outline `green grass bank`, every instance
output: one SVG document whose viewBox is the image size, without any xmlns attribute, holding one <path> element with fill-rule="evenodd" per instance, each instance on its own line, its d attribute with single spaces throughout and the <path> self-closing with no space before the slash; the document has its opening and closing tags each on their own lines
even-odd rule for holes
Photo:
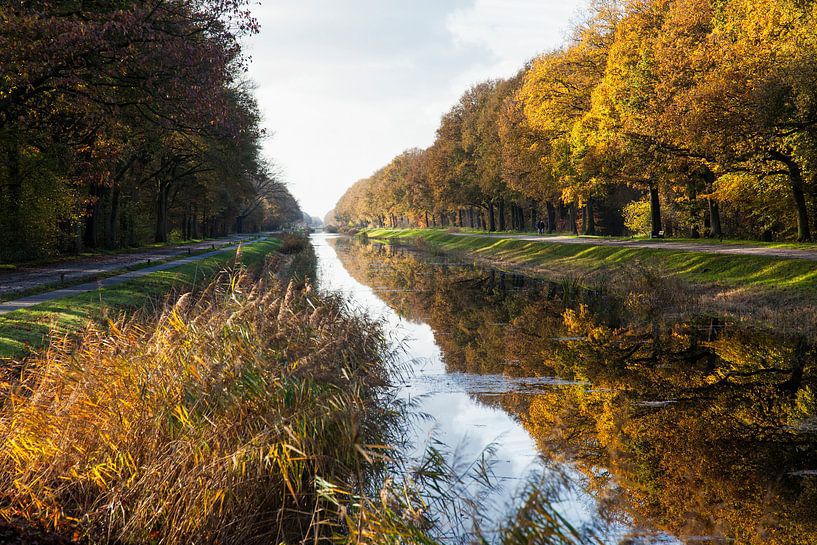
<svg viewBox="0 0 817 545">
<path fill-rule="evenodd" d="M 817 295 L 817 263 L 800 259 L 785 259 L 774 257 L 718 254 L 681 250 L 567 244 L 548 241 L 547 237 L 534 241 L 464 233 L 455 234 L 444 230 L 426 229 L 371 229 L 362 232 L 371 239 L 425 245 L 433 250 L 464 255 L 494 264 L 541 275 L 585 274 L 619 268 L 630 265 L 647 263 L 659 267 L 662 273 L 693 284 L 747 289 L 768 294 L 785 292 L 790 296 L 812 297 Z"/>
<path fill-rule="evenodd" d="M 0 316 L 0 362 L 23 357 L 32 351 L 44 347 L 52 334 L 64 334 L 80 332 L 92 320 L 99 320 L 126 311 L 131 311 L 160 300 L 162 296 L 174 290 L 185 289 L 207 282 L 218 272 L 235 263 L 236 250 L 231 250 L 196 262 L 151 274 L 119 285 L 46 303 Z M 277 237 L 241 245 L 240 264 L 249 267 L 257 267 L 263 263 L 267 255 L 281 248 L 283 241 Z"/>
</svg>

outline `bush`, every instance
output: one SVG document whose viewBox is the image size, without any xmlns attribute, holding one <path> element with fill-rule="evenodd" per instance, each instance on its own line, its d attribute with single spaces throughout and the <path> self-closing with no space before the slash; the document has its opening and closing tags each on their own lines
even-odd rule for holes
<svg viewBox="0 0 817 545">
<path fill-rule="evenodd" d="M 632 235 L 639 236 L 645 236 L 650 234 L 652 230 L 651 223 L 651 218 L 650 205 L 649 201 L 643 199 L 638 201 L 634 201 L 624 207 L 623 212 L 625 226 Z"/>
<path fill-rule="evenodd" d="M 282 237 L 283 242 L 278 252 L 289 255 L 297 254 L 305 250 L 310 245 L 308 237 L 306 235 L 290 233 L 286 233 Z"/>
</svg>

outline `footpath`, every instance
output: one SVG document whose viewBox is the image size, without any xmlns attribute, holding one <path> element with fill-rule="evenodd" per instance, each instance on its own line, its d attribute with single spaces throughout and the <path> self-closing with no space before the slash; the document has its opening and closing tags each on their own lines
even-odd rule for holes
<svg viewBox="0 0 817 545">
<path fill-rule="evenodd" d="M 644 240 L 610 239 L 599 237 L 584 237 L 553 235 L 527 235 L 476 233 L 449 233 L 455 236 L 522 240 L 533 242 L 615 247 L 683 251 L 712 254 L 751 256 L 817 261 L 817 250 L 810 250 L 790 248 L 777 248 L 765 246 L 708 242 L 682 242 L 659 240 Z"/>
<path fill-rule="evenodd" d="M 166 262 L 117 275 L 12 300 L 0 302 L 0 315 L 34 306 L 46 302 L 120 284 L 152 273 L 177 267 L 205 259 L 233 249 L 240 243 L 254 237 L 246 236 L 236 236 L 228 238 L 177 247 L 156 249 L 146 252 L 108 256 L 98 259 L 81 260 L 44 266 L 0 275 L 0 296 L 18 291 L 50 285 L 62 281 L 75 280 L 113 272 L 129 266 L 151 262 L 172 259 Z M 218 248 L 212 251 L 178 259 L 173 258 L 213 247 Z"/>
</svg>

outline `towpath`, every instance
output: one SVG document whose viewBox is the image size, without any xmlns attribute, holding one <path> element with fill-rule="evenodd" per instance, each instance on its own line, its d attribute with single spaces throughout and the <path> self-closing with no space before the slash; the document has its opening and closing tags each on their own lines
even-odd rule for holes
<svg viewBox="0 0 817 545">
<path fill-rule="evenodd" d="M 234 249 L 240 242 L 252 238 L 248 236 L 237 236 L 228 238 L 176 247 L 156 249 L 144 252 L 114 255 L 95 258 L 78 260 L 0 274 L 0 297 L 19 291 L 48 286 L 63 281 L 80 281 L 84 278 L 95 278 L 101 275 L 113 273 L 130 266 L 165 260 L 169 261 L 116 275 L 7 301 L 0 303 L 0 315 L 81 293 L 95 290 L 101 287 L 109 287 L 156 272 L 198 261 Z M 211 247 L 212 251 L 179 258 L 189 253 L 204 250 Z"/>
<path fill-rule="evenodd" d="M 812 261 L 817 261 L 817 250 L 800 249 L 711 242 L 689 242 L 665 240 L 661 239 L 649 240 L 620 239 L 596 237 L 583 237 L 556 235 L 548 235 L 540 236 L 534 235 L 451 233 L 457 236 L 475 236 L 502 239 L 524 240 L 535 242 L 569 244 L 596 246 L 608 246 L 626 248 L 644 248 L 660 250 L 669 250 L 717 254 L 770 257 L 784 259 L 800 259 Z"/>
</svg>

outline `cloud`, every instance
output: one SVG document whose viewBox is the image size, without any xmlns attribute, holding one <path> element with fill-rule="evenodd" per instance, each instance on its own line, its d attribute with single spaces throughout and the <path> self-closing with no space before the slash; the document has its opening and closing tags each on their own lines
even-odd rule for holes
<svg viewBox="0 0 817 545">
<path fill-rule="evenodd" d="M 508 77 L 520 69 L 523 63 L 544 51 L 558 47 L 564 43 L 571 21 L 577 15 L 578 3 L 569 1 L 515 0 L 475 0 L 471 5 L 456 10 L 447 17 L 446 24 L 457 45 L 462 48 L 481 47 L 490 53 L 490 57 L 483 60 L 482 67 L 493 71 L 494 77 Z"/>
<path fill-rule="evenodd" d="M 253 58 L 249 76 L 257 83 L 259 102 L 268 130 L 276 135 L 265 144 L 265 151 L 286 170 L 292 191 L 310 214 L 325 214 L 351 183 L 370 174 L 405 148 L 430 145 L 441 114 L 451 106 L 468 85 L 487 78 L 510 76 L 537 52 L 558 45 L 580 0 L 565 0 L 558 3 L 539 0 L 412 0 L 267 0 L 254 10 L 261 24 L 261 33 L 247 41 L 248 51 Z"/>
</svg>

